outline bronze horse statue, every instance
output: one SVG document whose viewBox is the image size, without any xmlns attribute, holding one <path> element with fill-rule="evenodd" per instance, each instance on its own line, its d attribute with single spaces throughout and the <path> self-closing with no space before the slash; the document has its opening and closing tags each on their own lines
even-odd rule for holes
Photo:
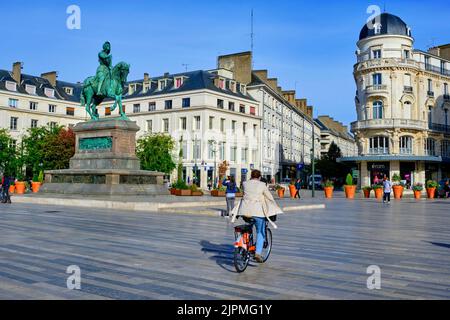
<svg viewBox="0 0 450 320">
<path fill-rule="evenodd" d="M 124 112 L 122 102 L 122 97 L 129 72 L 130 66 L 124 62 L 120 62 L 109 72 L 106 75 L 105 79 L 101 85 L 100 94 L 97 93 L 97 89 L 99 85 L 99 79 L 95 76 L 87 78 L 84 82 L 80 101 L 82 107 L 85 107 L 92 120 L 97 121 L 99 117 L 97 106 L 101 104 L 106 98 L 114 99 L 114 104 L 111 108 L 111 111 L 114 111 L 118 104 L 119 108 L 120 118 L 125 120 L 129 120 Z"/>
</svg>

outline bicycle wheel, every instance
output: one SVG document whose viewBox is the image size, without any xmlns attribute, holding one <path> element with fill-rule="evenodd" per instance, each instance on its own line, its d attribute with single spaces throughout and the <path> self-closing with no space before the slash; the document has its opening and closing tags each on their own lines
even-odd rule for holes
<svg viewBox="0 0 450 320">
<path fill-rule="evenodd" d="M 248 265 L 249 261 L 249 256 L 248 251 L 241 247 L 235 249 L 234 254 L 234 262 L 235 268 L 238 273 L 241 273 L 245 271 Z"/>
<path fill-rule="evenodd" d="M 272 248 L 272 232 L 270 228 L 267 228 L 266 235 L 266 239 L 264 243 L 263 250 L 261 255 L 263 259 L 263 262 L 266 262 L 268 259 L 270 255 Z"/>
</svg>

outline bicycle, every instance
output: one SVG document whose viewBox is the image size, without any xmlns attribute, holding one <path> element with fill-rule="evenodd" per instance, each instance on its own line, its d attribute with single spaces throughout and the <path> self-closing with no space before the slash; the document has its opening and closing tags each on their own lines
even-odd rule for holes
<svg viewBox="0 0 450 320">
<path fill-rule="evenodd" d="M 237 272 L 240 273 L 244 272 L 248 266 L 251 257 L 254 261 L 256 252 L 256 231 L 254 227 L 255 223 L 255 220 L 251 218 L 247 218 L 243 218 L 247 224 L 235 227 L 234 260 L 234 265 Z M 261 255 L 264 263 L 268 260 L 272 249 L 272 232 L 268 225 L 270 221 L 266 220 L 265 225 L 266 230 L 266 234 L 265 241 L 263 247 L 263 251 Z"/>
</svg>

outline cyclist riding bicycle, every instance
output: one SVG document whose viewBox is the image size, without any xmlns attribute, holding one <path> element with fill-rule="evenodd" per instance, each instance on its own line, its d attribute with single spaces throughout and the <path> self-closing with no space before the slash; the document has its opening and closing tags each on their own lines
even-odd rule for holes
<svg viewBox="0 0 450 320">
<path fill-rule="evenodd" d="M 260 181 L 261 177 L 261 172 L 257 170 L 253 170 L 251 173 L 251 180 L 243 182 L 243 189 L 244 195 L 239 205 L 234 208 L 232 212 L 232 218 L 231 222 L 234 223 L 239 215 L 248 218 L 252 218 L 255 224 L 257 236 L 255 260 L 260 263 L 262 263 L 263 259 L 261 255 L 265 240 L 266 219 L 271 224 L 273 228 L 277 229 L 277 227 L 273 221 L 275 216 L 283 213 L 283 212 L 276 203 L 266 184 Z"/>
</svg>

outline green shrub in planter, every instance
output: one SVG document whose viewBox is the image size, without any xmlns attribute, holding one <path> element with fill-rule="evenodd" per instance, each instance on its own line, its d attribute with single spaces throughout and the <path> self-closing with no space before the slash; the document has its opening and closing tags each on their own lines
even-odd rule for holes
<svg viewBox="0 0 450 320">
<path fill-rule="evenodd" d="M 423 188 L 423 184 L 419 183 L 417 183 L 413 186 L 412 190 L 413 188 L 413 191 L 421 191 L 419 192 L 423 191 L 424 187 Z"/>
<path fill-rule="evenodd" d="M 430 189 L 432 188 L 436 188 L 438 187 L 438 183 L 436 181 L 430 180 L 428 182 L 427 180 L 426 187 Z"/>
</svg>

